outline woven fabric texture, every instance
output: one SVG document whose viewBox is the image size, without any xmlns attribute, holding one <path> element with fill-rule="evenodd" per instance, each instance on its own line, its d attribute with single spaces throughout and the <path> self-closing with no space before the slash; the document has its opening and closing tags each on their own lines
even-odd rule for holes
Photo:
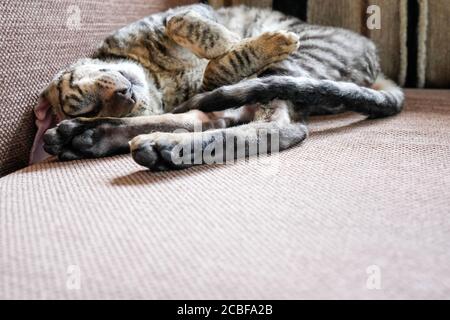
<svg viewBox="0 0 450 320">
<path fill-rule="evenodd" d="M 360 299 L 445 298 L 450 297 L 450 126 L 450 93 L 446 91 L 409 91 L 406 111 L 396 117 L 364 122 L 361 116 L 348 114 L 313 119 L 311 137 L 305 143 L 270 159 L 240 161 L 234 165 L 202 166 L 179 172 L 151 173 L 136 165 L 129 156 L 66 163 L 50 162 L 32 166 L 0 179 L 0 298 L 24 299 L 141 298 L 245 299 L 354 298 Z M 367 289 L 369 266 L 375 266 L 381 275 L 381 290 Z M 71 286 L 74 269 L 80 277 L 79 290 Z"/>
<path fill-rule="evenodd" d="M 1 0 L 0 5 L 0 97 L 0 177 L 26 165 L 35 130 L 32 109 L 36 104 L 38 96 L 59 69 L 81 58 L 90 55 L 99 43 L 107 34 L 120 27 L 154 12 L 183 3 L 195 2 L 195 1 L 131 0 L 127 1 L 119 0 L 102 1 L 98 0 L 35 0 L 27 1 Z"/>
</svg>

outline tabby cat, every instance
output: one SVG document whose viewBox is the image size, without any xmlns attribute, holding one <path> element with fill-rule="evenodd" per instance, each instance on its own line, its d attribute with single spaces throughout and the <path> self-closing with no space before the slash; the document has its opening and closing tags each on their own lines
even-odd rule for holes
<svg viewBox="0 0 450 320">
<path fill-rule="evenodd" d="M 93 58 L 81 60 L 59 73 L 41 95 L 40 103 L 35 109 L 39 129 L 34 148 L 33 157 L 43 148 L 63 161 L 108 156 L 131 151 L 136 162 L 152 170 L 163 170 L 188 167 L 194 164 L 205 163 L 201 153 L 214 142 L 224 148 L 230 143 L 226 136 L 245 142 L 237 157 L 270 151 L 271 143 L 263 142 L 259 133 L 264 132 L 276 137 L 278 148 L 282 150 L 304 141 L 308 133 L 304 120 L 308 114 L 336 113 L 346 110 L 362 113 L 372 118 L 390 116 L 401 111 L 404 99 L 401 89 L 382 77 L 375 45 L 369 40 L 348 30 L 307 24 L 296 18 L 268 9 L 251 8 L 243 6 L 214 10 L 206 5 L 198 4 L 173 9 L 147 17 L 119 30 L 104 41 Z M 180 156 L 191 161 L 174 161 Z M 258 148 L 250 148 L 251 142 L 256 143 Z M 46 130 L 58 122 L 56 127 Z"/>
</svg>

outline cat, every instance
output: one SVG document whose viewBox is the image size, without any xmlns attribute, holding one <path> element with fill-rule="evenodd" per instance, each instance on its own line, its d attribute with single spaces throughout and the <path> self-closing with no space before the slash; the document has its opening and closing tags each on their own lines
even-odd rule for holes
<svg viewBox="0 0 450 320">
<path fill-rule="evenodd" d="M 351 111 L 362 113 L 372 118 L 391 116 L 401 112 L 404 100 L 402 89 L 382 76 L 376 46 L 369 39 L 344 29 L 312 25 L 274 10 L 241 6 L 215 10 L 203 3 L 175 8 L 152 15 L 125 27 L 106 38 L 92 58 L 83 59 L 58 73 L 41 95 L 39 104 L 35 109 L 39 129 L 34 146 L 35 153 L 40 147 L 39 141 L 43 134 L 43 147 L 47 153 L 58 156 L 59 160 L 72 160 L 101 157 L 130 152 L 137 163 L 155 171 L 186 168 L 196 164 L 209 163 L 202 154 L 212 145 L 215 151 L 232 146 L 230 140 L 243 142 L 241 150 L 235 150 L 234 158 L 269 152 L 283 150 L 302 142 L 308 134 L 305 120 L 309 114 L 324 114 Z M 266 134 L 269 143 L 261 137 Z M 47 129 L 59 121 L 56 127 Z"/>
</svg>

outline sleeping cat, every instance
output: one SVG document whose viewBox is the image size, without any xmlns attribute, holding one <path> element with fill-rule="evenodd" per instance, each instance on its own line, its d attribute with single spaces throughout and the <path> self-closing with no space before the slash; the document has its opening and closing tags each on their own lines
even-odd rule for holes
<svg viewBox="0 0 450 320">
<path fill-rule="evenodd" d="M 268 9 L 250 8 L 243 6 L 214 10 L 206 5 L 199 4 L 177 8 L 150 16 L 121 29 L 105 39 L 93 58 L 81 60 L 59 73 L 41 95 L 40 103 L 35 109 L 39 129 L 35 143 L 33 155 L 40 151 L 39 137 L 44 134 L 44 150 L 62 160 L 102 157 L 131 151 L 134 161 L 152 170 L 183 168 L 206 162 L 201 155 L 212 143 L 225 148 L 229 135 L 243 143 L 243 149 L 234 157 L 244 157 L 269 151 L 271 144 L 261 140 L 261 131 L 276 137 L 278 148 L 282 150 L 302 142 L 308 136 L 304 119 L 309 114 L 335 113 L 347 110 L 361 113 L 373 118 L 393 115 L 401 111 L 404 99 L 401 89 L 382 77 L 375 45 L 369 40 L 348 30 L 306 24 L 298 19 Z M 174 161 L 180 156 L 191 161 Z M 257 143 L 257 148 L 250 148 L 251 143 Z M 60 121 L 58 126 L 45 130 Z"/>
</svg>

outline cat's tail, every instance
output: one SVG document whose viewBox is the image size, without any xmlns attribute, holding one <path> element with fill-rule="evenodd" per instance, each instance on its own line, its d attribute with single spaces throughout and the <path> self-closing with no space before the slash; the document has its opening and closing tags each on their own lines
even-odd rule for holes
<svg viewBox="0 0 450 320">
<path fill-rule="evenodd" d="M 210 112 L 239 107 L 248 104 L 259 103 L 266 104 L 273 100 L 278 99 L 292 101 L 299 110 L 305 112 L 314 112 L 315 108 L 325 108 L 331 111 L 344 109 L 368 115 L 373 118 L 390 116 L 399 113 L 402 109 L 404 101 L 404 95 L 402 89 L 393 82 L 380 77 L 371 88 L 362 87 L 352 83 L 285 76 L 269 76 L 269 77 L 246 80 L 233 85 L 221 87 L 213 91 L 196 95 L 172 111 L 178 113 L 194 109 Z"/>
</svg>

